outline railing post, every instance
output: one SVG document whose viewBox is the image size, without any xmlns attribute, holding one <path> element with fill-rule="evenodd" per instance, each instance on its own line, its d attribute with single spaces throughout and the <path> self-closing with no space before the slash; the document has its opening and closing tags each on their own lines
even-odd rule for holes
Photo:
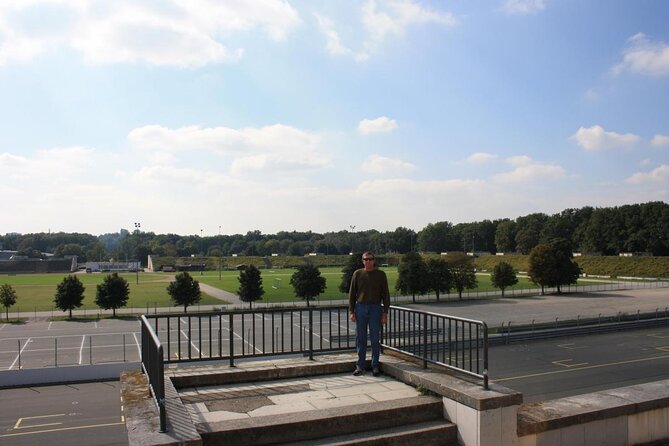
<svg viewBox="0 0 669 446">
<path fill-rule="evenodd" d="M 423 345 L 424 349 L 423 362 L 423 368 L 427 370 L 427 352 L 428 354 L 427 348 L 428 350 L 427 343 L 428 338 L 427 325 L 427 313 L 423 313 Z"/>
<path fill-rule="evenodd" d="M 484 366 L 483 373 L 484 389 L 489 391 L 488 372 L 488 330 L 487 325 L 484 321 L 482 324 L 483 336 L 484 341 L 483 342 L 483 358 Z"/>
<path fill-rule="evenodd" d="M 234 321 L 234 317 L 233 313 L 229 313 L 229 361 L 230 367 L 234 367 L 234 329 L 233 325 Z M 242 313 L 242 317 L 243 319 L 243 315 Z"/>
<path fill-rule="evenodd" d="M 309 359 L 313 361 L 313 310 L 311 307 L 309 310 Z"/>
</svg>

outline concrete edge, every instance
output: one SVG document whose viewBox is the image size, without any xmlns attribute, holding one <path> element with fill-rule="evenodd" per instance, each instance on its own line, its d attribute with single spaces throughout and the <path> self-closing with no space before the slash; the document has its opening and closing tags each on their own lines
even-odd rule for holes
<svg viewBox="0 0 669 446">
<path fill-rule="evenodd" d="M 662 408 L 669 407 L 669 380 L 655 382 L 624 387 L 559 399 L 520 405 L 518 412 L 518 436 L 520 437 L 600 420 L 630 415 Z"/>
<path fill-rule="evenodd" d="M 121 395 L 129 445 L 136 446 L 173 445 L 202 446 L 202 438 L 195 432 L 196 436 L 184 435 L 184 433 L 188 434 L 189 428 L 183 429 L 182 422 L 190 423 L 190 416 L 181 420 L 176 420 L 174 416 L 168 418 L 168 431 L 164 433 L 159 432 L 160 422 L 157 409 L 150 392 L 147 379 L 140 369 L 122 373 L 120 378 L 121 386 Z M 174 395 L 167 396 L 173 390 L 167 391 L 167 387 L 171 387 L 166 379 L 166 402 L 168 409 L 168 415 L 173 409 Z M 190 429 L 195 430 L 191 422 Z"/>
<path fill-rule="evenodd" d="M 92 382 L 106 380 L 118 380 L 120 374 L 124 371 L 136 369 L 140 367 L 140 362 L 125 362 L 123 363 L 111 363 L 87 365 L 76 365 L 28 369 L 21 369 L 0 371 L 0 389 L 44 385 L 52 385 L 69 383 Z"/>
<path fill-rule="evenodd" d="M 415 387 L 421 386 L 438 395 L 450 399 L 479 411 L 483 411 L 522 404 L 523 397 L 521 393 L 505 387 L 491 383 L 488 390 L 484 389 L 481 383 L 472 382 L 445 372 L 436 367 L 425 369 L 415 363 L 407 361 L 400 357 L 385 355 L 381 362 L 381 369 L 386 374 Z"/>
<path fill-rule="evenodd" d="M 342 359 L 341 360 L 320 362 L 321 361 L 295 363 L 275 364 L 271 367 L 263 366 L 229 367 L 214 366 L 192 370 L 166 371 L 166 377 L 169 377 L 176 388 L 198 387 L 222 384 L 237 384 L 245 382 L 254 382 L 322 375 L 351 372 L 355 369 L 355 359 Z"/>
</svg>

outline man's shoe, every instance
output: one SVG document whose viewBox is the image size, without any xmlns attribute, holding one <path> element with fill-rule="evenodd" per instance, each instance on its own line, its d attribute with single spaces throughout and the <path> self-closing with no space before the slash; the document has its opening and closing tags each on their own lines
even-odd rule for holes
<svg viewBox="0 0 669 446">
<path fill-rule="evenodd" d="M 372 373 L 374 377 L 378 377 L 381 373 L 379 368 L 373 368 L 373 369 Z"/>
<path fill-rule="evenodd" d="M 364 374 L 364 371 L 362 369 L 358 368 L 356 368 L 353 373 L 354 376 L 360 376 Z"/>
</svg>

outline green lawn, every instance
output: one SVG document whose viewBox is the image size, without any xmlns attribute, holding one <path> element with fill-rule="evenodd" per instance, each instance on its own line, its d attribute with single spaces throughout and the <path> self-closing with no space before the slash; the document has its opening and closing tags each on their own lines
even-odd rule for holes
<svg viewBox="0 0 669 446">
<path fill-rule="evenodd" d="M 0 276 L 0 284 L 7 283 L 13 286 L 17 293 L 17 304 L 10 308 L 11 312 L 21 311 L 25 312 L 54 310 L 53 299 L 57 286 L 65 275 L 55 274 L 25 274 L 27 275 Z M 163 273 L 140 273 L 138 285 L 136 273 L 122 273 L 130 285 L 130 295 L 128 307 L 140 310 L 157 307 L 168 307 L 173 305 L 166 288 L 174 275 Z M 278 269 L 274 270 L 261 270 L 265 293 L 262 303 L 294 302 L 300 300 L 294 296 L 290 280 L 295 269 Z M 236 294 L 239 285 L 237 271 L 223 271 L 219 280 L 219 271 L 206 271 L 201 275 L 195 271 L 192 275 L 198 281 Z M 346 299 L 347 295 L 337 290 L 341 280 L 341 267 L 321 268 L 321 275 L 326 278 L 326 290 L 317 300 L 322 301 Z M 94 312 L 98 309 L 94 302 L 97 284 L 101 283 L 106 274 L 102 273 L 77 275 L 85 287 L 84 305 L 80 308 Z M 469 291 L 488 291 L 496 289 L 490 284 L 490 275 L 478 275 L 478 288 Z M 388 277 L 391 296 L 397 296 L 395 285 L 397 278 L 397 268 L 384 268 Z M 525 278 L 519 278 L 519 283 L 506 291 L 537 287 Z M 200 305 L 221 305 L 222 301 L 203 293 Z M 589 282 L 579 280 L 579 286 Z"/>
<path fill-rule="evenodd" d="M 0 284 L 9 283 L 15 290 L 17 294 L 17 303 L 10 308 L 11 312 L 21 311 L 26 312 L 55 310 L 59 314 L 60 310 L 55 309 L 53 301 L 57 286 L 63 279 L 64 275 L 56 274 L 27 274 L 12 276 L 0 276 Z M 139 285 L 135 273 L 122 273 L 121 275 L 128 281 L 130 290 L 128 308 L 146 309 L 148 307 L 167 307 L 173 304 L 166 290 L 172 276 L 161 273 L 139 273 Z M 76 275 L 85 286 L 83 306 L 78 309 L 96 311 L 99 308 L 95 304 L 96 286 L 103 281 L 106 274 L 102 273 Z M 221 301 L 203 293 L 200 305 L 221 304 Z"/>
</svg>

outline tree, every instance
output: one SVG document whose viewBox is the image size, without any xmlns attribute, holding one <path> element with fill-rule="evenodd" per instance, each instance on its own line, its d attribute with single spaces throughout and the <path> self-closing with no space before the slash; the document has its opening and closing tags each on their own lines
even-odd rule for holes
<svg viewBox="0 0 669 446">
<path fill-rule="evenodd" d="M 347 294 L 349 291 L 353 273 L 358 269 L 364 268 L 361 258 L 362 258 L 362 253 L 358 253 L 356 252 L 349 256 L 348 260 L 346 264 L 342 270 L 342 280 L 339 286 L 339 291 Z"/>
<path fill-rule="evenodd" d="M 167 288 L 168 293 L 175 304 L 176 305 L 184 305 L 184 312 L 187 312 L 187 307 L 199 302 L 201 298 L 201 293 L 198 281 L 194 280 L 190 274 L 186 272 L 181 272 L 175 276 L 175 280 L 170 283 Z"/>
<path fill-rule="evenodd" d="M 452 280 L 450 268 L 447 261 L 441 258 L 439 259 L 429 259 L 426 264 L 427 268 L 428 286 L 429 290 L 433 290 L 435 293 L 438 301 L 441 293 L 450 293 L 450 289 L 452 288 Z"/>
<path fill-rule="evenodd" d="M 58 284 L 54 300 L 56 307 L 63 311 L 69 311 L 69 317 L 72 318 L 72 310 L 82 306 L 85 288 L 81 281 L 75 275 L 68 275 Z"/>
<path fill-rule="evenodd" d="M 8 308 L 15 304 L 17 300 L 16 292 L 10 284 L 3 284 L 0 288 L 0 303 L 4 308 L 5 306 L 6 318 L 8 322 Z"/>
<path fill-rule="evenodd" d="M 516 223 L 510 220 L 506 219 L 498 223 L 495 233 L 495 244 L 497 252 L 505 252 L 507 253 L 514 252 L 516 247 L 515 241 L 516 233 Z"/>
<path fill-rule="evenodd" d="M 238 279 L 240 286 L 237 292 L 240 298 L 244 302 L 249 302 L 251 309 L 253 302 L 260 300 L 265 293 L 262 284 L 262 279 L 260 271 L 256 266 L 250 264 L 250 266 L 240 271 Z"/>
<path fill-rule="evenodd" d="M 309 264 L 298 266 L 297 271 L 291 276 L 290 283 L 293 287 L 296 296 L 307 302 L 307 306 L 309 306 L 309 301 L 315 298 L 324 292 L 326 285 L 326 279 L 322 277 L 319 269 L 313 265 Z"/>
<path fill-rule="evenodd" d="M 114 272 L 104 278 L 103 282 L 97 285 L 97 289 L 95 303 L 100 307 L 107 310 L 112 308 L 114 318 L 116 315 L 116 309 L 126 306 L 129 296 L 129 284 L 124 278 L 119 276 L 118 273 Z"/>
<path fill-rule="evenodd" d="M 439 253 L 451 250 L 453 247 L 458 246 L 458 241 L 453 231 L 453 226 L 450 222 L 444 221 L 433 224 L 431 222 L 417 234 L 417 243 L 420 250 L 426 252 L 434 252 Z"/>
<path fill-rule="evenodd" d="M 503 261 L 497 264 L 496 264 L 491 275 L 491 279 L 492 285 L 502 290 L 502 297 L 504 297 L 505 289 L 518 283 L 518 280 L 515 272 L 510 264 Z"/>
<path fill-rule="evenodd" d="M 477 284 L 477 280 L 473 261 L 473 257 L 468 256 L 462 252 L 456 252 L 449 255 L 447 260 L 449 264 L 452 276 L 453 284 L 454 288 L 458 291 L 458 296 L 461 301 L 462 298 L 462 293 L 464 289 L 474 288 Z"/>
<path fill-rule="evenodd" d="M 395 288 L 403 294 L 411 294 L 414 304 L 416 294 L 426 294 L 429 289 L 429 285 L 427 265 L 420 255 L 416 252 L 410 251 L 403 256 L 398 267 L 398 277 Z"/>
<path fill-rule="evenodd" d="M 556 239 L 549 243 L 537 245 L 531 252 L 529 258 L 529 262 L 528 275 L 533 282 L 541 286 L 541 293 L 544 294 L 544 287 L 556 287 L 558 294 L 561 292 L 561 285 L 576 283 L 577 279 L 580 274 L 580 269 L 577 264 L 573 262 L 569 242 L 563 239 Z"/>
</svg>

